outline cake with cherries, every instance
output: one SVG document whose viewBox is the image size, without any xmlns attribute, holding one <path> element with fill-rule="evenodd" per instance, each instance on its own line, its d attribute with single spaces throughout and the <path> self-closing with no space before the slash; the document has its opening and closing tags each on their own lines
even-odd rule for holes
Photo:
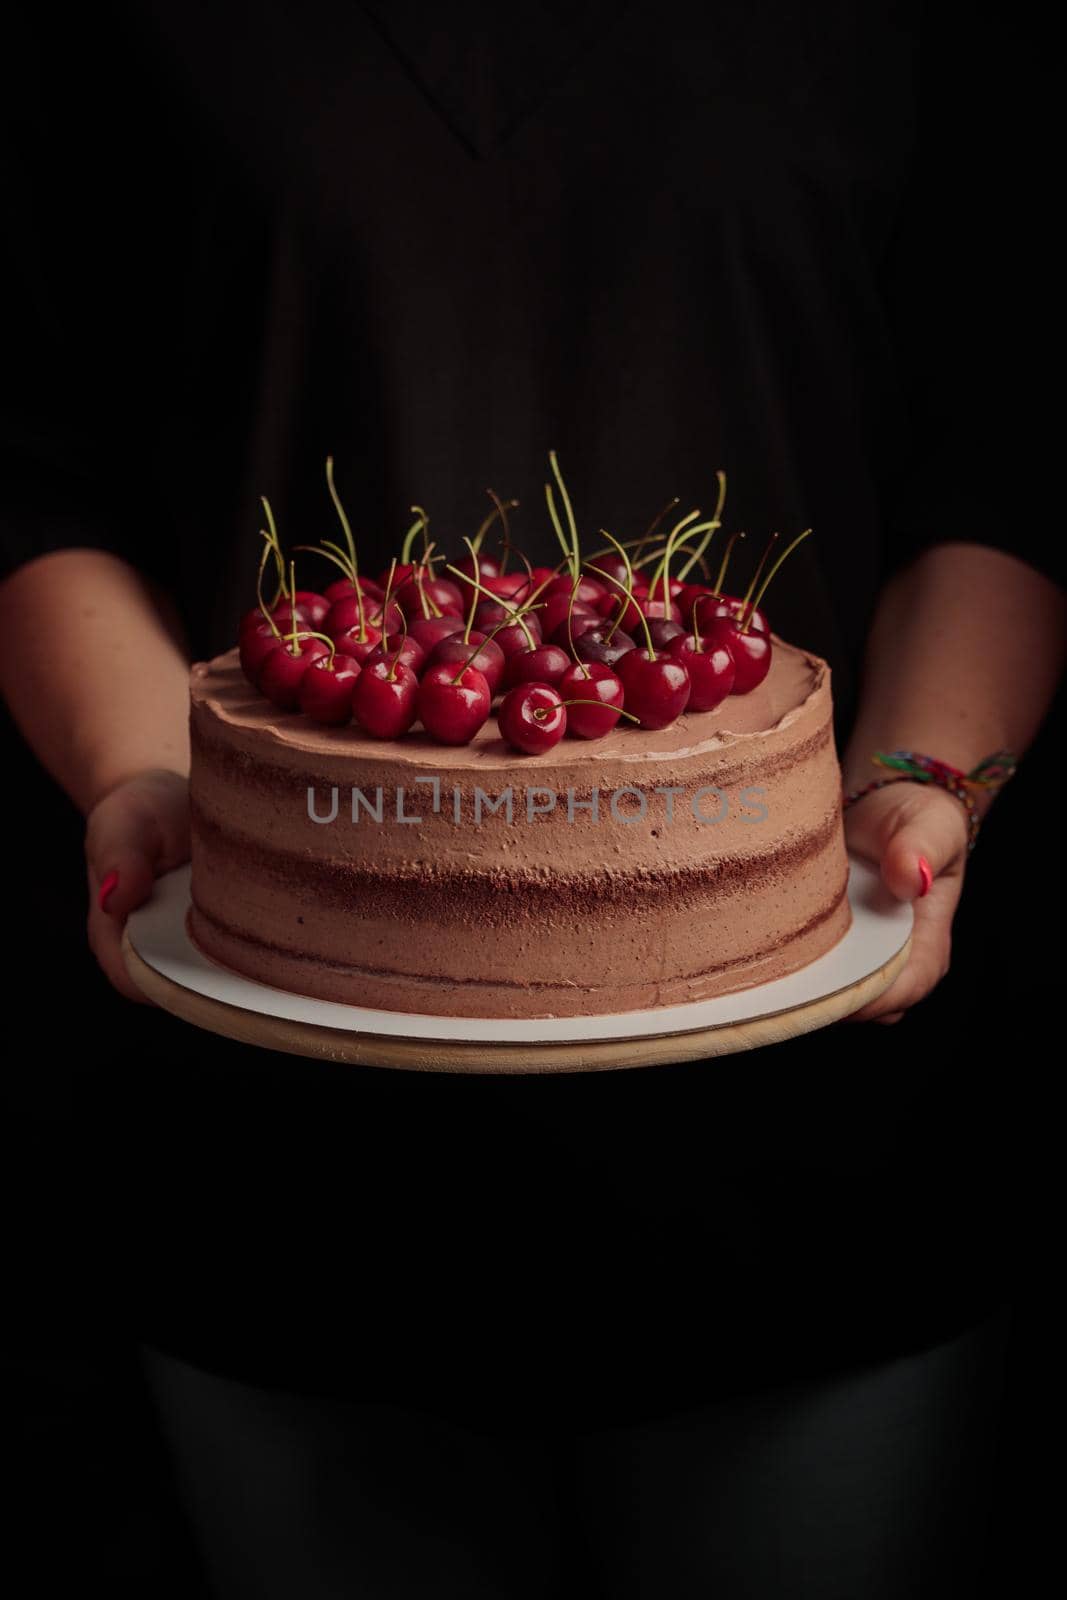
<svg viewBox="0 0 1067 1600">
<path fill-rule="evenodd" d="M 614 1012 L 704 999 L 788 974 L 832 948 L 850 925 L 839 772 L 833 744 L 829 671 L 821 661 L 777 642 L 770 672 L 759 689 L 650 733 L 620 727 L 594 744 L 567 741 L 542 755 L 516 755 L 488 721 L 468 745 L 446 749 L 417 731 L 389 744 L 278 711 L 249 688 L 234 652 L 192 670 L 192 938 L 210 957 L 265 984 L 362 1006 L 442 1015 L 528 1017 Z"/>
<path fill-rule="evenodd" d="M 627 557 L 579 566 L 576 538 L 570 572 L 535 569 L 509 581 L 473 548 L 473 570 L 436 571 L 430 546 L 372 582 L 359 576 L 350 540 L 340 579 L 321 597 L 288 584 L 272 525 L 263 557 L 276 560 L 282 592 L 243 621 L 239 647 L 191 670 L 192 936 L 209 958 L 264 985 L 361 1007 L 444 1016 L 530 1018 L 620 1013 L 704 1000 L 787 976 L 829 951 L 850 927 L 840 776 L 833 739 L 830 673 L 824 661 L 771 635 L 754 594 L 731 601 L 717 584 L 683 584 L 668 575 L 681 536 L 670 535 L 653 583 L 643 583 Z"/>
</svg>

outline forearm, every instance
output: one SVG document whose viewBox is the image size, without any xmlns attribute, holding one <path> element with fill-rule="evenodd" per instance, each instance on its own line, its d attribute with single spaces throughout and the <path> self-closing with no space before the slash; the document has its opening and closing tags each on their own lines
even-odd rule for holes
<svg viewBox="0 0 1067 1600">
<path fill-rule="evenodd" d="M 878 774 L 871 759 L 875 751 L 905 748 L 928 754 L 966 771 L 999 748 L 1021 755 L 1030 744 L 1052 700 L 1064 662 L 1067 609 L 1059 587 L 1030 566 L 996 549 L 961 543 L 935 546 L 890 582 L 879 601 L 869 641 L 859 713 L 843 762 L 846 789 L 860 786 Z"/>
<path fill-rule="evenodd" d="M 16 570 L 0 588 L 0 686 L 13 716 L 40 760 L 84 812 L 127 777 L 152 768 L 188 773 L 188 663 L 177 632 L 141 575 L 121 560 L 94 550 L 64 550 L 41 557 Z"/>
</svg>

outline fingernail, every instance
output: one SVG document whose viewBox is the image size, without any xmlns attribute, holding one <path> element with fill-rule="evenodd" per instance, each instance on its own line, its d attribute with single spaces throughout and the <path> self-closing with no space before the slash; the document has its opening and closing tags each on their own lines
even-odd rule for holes
<svg viewBox="0 0 1067 1600">
<path fill-rule="evenodd" d="M 98 899 L 98 904 L 102 910 L 107 910 L 107 901 L 117 886 L 119 879 L 118 871 L 113 870 L 107 874 L 101 884 Z"/>
<path fill-rule="evenodd" d="M 925 857 L 919 856 L 920 889 L 919 898 L 923 897 L 928 893 L 933 881 L 933 874 L 930 866 Z"/>
</svg>

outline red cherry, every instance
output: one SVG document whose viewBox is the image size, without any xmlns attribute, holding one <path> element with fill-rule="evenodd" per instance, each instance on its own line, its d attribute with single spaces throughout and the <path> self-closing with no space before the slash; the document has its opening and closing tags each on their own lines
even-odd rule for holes
<svg viewBox="0 0 1067 1600">
<path fill-rule="evenodd" d="M 319 639 L 304 637 L 297 640 L 297 653 L 292 652 L 290 640 L 278 645 L 265 658 L 259 670 L 258 685 L 261 693 L 273 704 L 284 710 L 294 711 L 298 709 L 300 685 L 305 672 L 314 660 L 328 655 L 328 646 Z"/>
<path fill-rule="evenodd" d="M 251 632 L 260 626 L 267 625 L 267 619 L 262 609 L 255 607 L 243 614 L 240 619 L 238 630 L 238 640 L 242 639 L 246 633 Z"/>
<path fill-rule="evenodd" d="M 451 665 L 441 664 L 428 668 L 419 685 L 416 704 L 417 713 L 427 732 L 441 743 L 455 745 L 468 744 L 488 718 L 492 699 L 487 681 L 482 673 L 471 666 L 458 673 Z"/>
<path fill-rule="evenodd" d="M 318 631 L 331 607 L 330 601 L 323 595 L 317 592 L 297 590 L 295 594 L 295 601 L 298 613 L 306 617 L 308 626 Z"/>
<path fill-rule="evenodd" d="M 553 685 L 557 683 L 572 663 L 568 652 L 555 644 L 539 645 L 534 651 L 521 651 L 510 656 L 507 660 L 505 681 L 508 687 L 525 683 L 536 682 Z"/>
<path fill-rule="evenodd" d="M 409 667 L 418 675 L 427 659 L 427 652 L 419 642 L 409 634 L 396 633 L 380 641 L 366 657 L 365 664 L 369 665 L 384 660 L 388 665 L 396 660 Z"/>
<path fill-rule="evenodd" d="M 635 647 L 635 640 L 620 628 L 613 632 L 608 624 L 602 621 L 600 625 L 583 633 L 575 639 L 575 654 L 580 661 L 588 663 L 597 662 L 612 667 L 629 651 Z"/>
<path fill-rule="evenodd" d="M 629 582 L 629 571 L 625 559 L 620 555 L 609 553 L 602 557 L 598 557 L 595 564 L 600 571 L 615 579 L 620 583 L 625 584 Z M 605 586 L 602 582 L 601 588 L 607 592 L 619 592 L 610 585 Z"/>
<path fill-rule="evenodd" d="M 324 597 L 332 603 L 355 594 L 355 586 L 348 578 L 341 578 L 331 583 L 324 591 Z M 368 599 L 380 601 L 384 598 L 384 591 L 370 578 L 359 577 L 358 584 L 360 590 Z"/>
<path fill-rule="evenodd" d="M 550 598 L 538 610 L 543 636 L 549 639 L 561 624 L 565 624 L 569 613 L 574 618 L 585 616 L 595 621 L 600 621 L 599 613 L 586 602 L 576 601 L 571 611 L 569 595 L 557 593 Z"/>
<path fill-rule="evenodd" d="M 352 594 L 333 603 L 320 630 L 336 640 L 343 634 L 360 625 L 360 606 L 356 596 Z M 363 617 L 368 626 L 377 629 L 380 634 L 383 630 L 381 602 L 364 598 L 362 610 Z M 387 633 L 403 630 L 404 618 L 395 601 L 390 601 Z"/>
<path fill-rule="evenodd" d="M 562 574 L 549 582 L 543 592 L 548 599 L 561 594 L 568 602 L 573 591 L 576 606 L 581 603 L 594 607 L 607 591 L 605 584 L 593 576 L 580 576 L 576 587 L 573 577 Z"/>
<path fill-rule="evenodd" d="M 342 634 L 360 625 L 361 615 L 360 606 L 354 591 L 334 601 L 324 621 L 322 630 L 335 640 Z M 370 603 L 364 601 L 362 615 L 365 620 L 369 620 Z"/>
<path fill-rule="evenodd" d="M 292 627 L 293 609 L 288 600 L 283 599 L 279 601 L 270 613 L 280 632 L 284 632 Z M 242 616 L 239 626 L 239 640 L 247 632 L 253 632 L 266 621 L 263 611 L 257 607 L 247 612 Z M 314 626 L 311 622 L 304 608 L 298 604 L 296 611 L 296 621 L 301 628 L 310 628 Z"/>
<path fill-rule="evenodd" d="M 647 588 L 639 592 L 635 589 L 635 601 L 620 594 L 605 595 L 596 607 L 602 618 L 612 625 L 617 622 L 619 627 L 628 632 L 636 635 L 640 629 L 642 613 L 639 607 L 641 601 L 647 593 Z"/>
<path fill-rule="evenodd" d="M 707 644 L 725 647 L 734 661 L 735 669 L 734 694 L 744 694 L 752 691 L 765 679 L 770 669 L 772 654 L 772 645 L 769 633 L 743 630 L 737 621 L 728 617 L 714 617 L 705 628 L 703 636 Z"/>
<path fill-rule="evenodd" d="M 624 688 L 621 679 L 609 666 L 597 661 L 584 664 L 572 665 L 559 682 L 558 689 L 567 706 L 567 732 L 586 739 L 601 738 L 617 725 L 624 702 Z M 602 702 L 598 704 L 580 703 L 591 701 Z"/>
<path fill-rule="evenodd" d="M 663 728 L 673 723 L 686 707 L 690 691 L 689 677 L 684 665 L 667 654 L 653 650 L 650 654 L 646 646 L 638 646 L 620 659 L 617 670 L 624 686 L 626 710 L 637 717 L 641 727 L 651 730 Z"/>
<path fill-rule="evenodd" d="M 405 624 L 405 618 L 400 606 L 391 599 L 386 609 L 381 602 L 372 602 L 366 609 L 366 621 L 385 635 L 403 631 Z"/>
<path fill-rule="evenodd" d="M 683 620 L 687 626 L 691 626 L 693 618 L 693 606 L 699 602 L 702 607 L 707 606 L 710 598 L 719 598 L 707 584 L 698 583 L 684 584 L 683 590 L 678 598 Z"/>
<path fill-rule="evenodd" d="M 495 694 L 504 676 L 506 660 L 505 656 L 495 640 L 478 631 L 472 631 L 467 641 L 460 633 L 440 642 L 429 657 L 429 665 L 451 664 L 453 675 L 462 663 L 470 659 L 471 665 L 484 675 L 489 686 L 491 695 Z M 472 654 L 476 645 L 478 653 Z"/>
<path fill-rule="evenodd" d="M 506 658 L 530 648 L 529 639 L 522 625 L 517 622 L 501 628 L 494 635 L 494 641 Z M 531 613 L 524 618 L 529 635 L 534 639 L 534 648 L 541 643 L 541 631 L 535 615 Z"/>
<path fill-rule="evenodd" d="M 313 720 L 326 725 L 344 725 L 350 721 L 352 712 L 352 692 L 361 671 L 359 663 L 353 659 L 335 653 L 331 664 L 328 655 L 313 659 L 301 679 L 299 685 L 299 709 Z"/>
<path fill-rule="evenodd" d="M 743 621 L 745 616 L 745 602 L 735 597 L 725 596 L 714 596 L 708 601 L 700 601 L 697 610 L 697 630 L 702 633 L 707 631 L 707 625 L 716 618 L 726 618 L 739 622 Z M 754 610 L 747 631 L 770 635 L 770 627 L 766 617 L 760 610 Z"/>
<path fill-rule="evenodd" d="M 565 619 L 556 627 L 549 641 L 569 650 L 571 639 L 575 641 L 584 633 L 592 629 L 599 630 L 603 624 L 603 619 L 595 612 L 589 613 L 583 610 L 580 614 Z"/>
<path fill-rule="evenodd" d="M 396 600 L 403 611 L 411 618 L 435 616 L 440 613 L 463 612 L 465 604 L 465 599 L 458 586 L 447 579 L 432 577 L 420 570 L 396 589 Z"/>
<path fill-rule="evenodd" d="M 524 570 L 495 576 L 485 577 L 483 568 L 483 586 L 495 595 L 508 600 L 521 600 L 526 598 L 536 584 L 536 580 L 532 581 Z"/>
<path fill-rule="evenodd" d="M 464 619 L 459 615 L 444 615 L 440 617 L 418 618 L 408 624 L 408 637 L 416 640 L 427 653 L 443 639 L 463 631 Z"/>
<path fill-rule="evenodd" d="M 505 696 L 498 714 L 498 726 L 503 737 L 516 748 L 528 754 L 539 754 L 558 744 L 567 729 L 568 714 L 557 691 L 544 683 L 518 685 Z"/>
<path fill-rule="evenodd" d="M 728 649 L 703 637 L 696 640 L 688 633 L 681 633 L 667 644 L 667 653 L 685 665 L 690 677 L 691 689 L 687 710 L 696 712 L 715 710 L 733 690 L 736 673 L 734 661 Z"/>
<path fill-rule="evenodd" d="M 242 629 L 239 644 L 239 657 L 242 668 L 246 677 L 252 685 L 258 688 L 258 673 L 265 659 L 279 643 L 279 634 L 261 615 L 258 627 Z"/>
<path fill-rule="evenodd" d="M 662 650 L 667 649 L 673 639 L 680 635 L 684 635 L 686 631 L 681 622 L 677 621 L 672 618 L 652 617 L 649 621 L 648 626 L 653 645 L 657 649 Z"/>
<path fill-rule="evenodd" d="M 482 599 L 475 607 L 473 620 L 474 626 L 487 632 L 493 630 L 501 623 L 506 623 L 515 616 L 517 607 L 514 603 L 507 601 L 495 601 Z M 536 625 L 539 637 L 541 630 L 535 613 L 524 618 L 528 624 Z"/>
<path fill-rule="evenodd" d="M 668 605 L 663 602 L 660 587 L 657 583 L 655 594 L 650 594 L 646 597 L 638 601 L 639 607 L 646 619 L 669 619 L 681 623 L 681 608 L 673 599 Z"/>
<path fill-rule="evenodd" d="M 479 552 L 477 567 L 477 575 L 483 584 L 487 586 L 487 580 L 497 578 L 501 576 L 500 560 L 491 556 L 484 556 Z M 459 571 L 472 578 L 476 577 L 476 568 L 473 556 L 467 555 L 457 560 L 454 564 Z M 507 593 L 506 589 L 498 592 Z"/>
<path fill-rule="evenodd" d="M 398 563 L 392 571 L 392 582 L 394 594 L 401 585 L 411 578 L 417 569 L 417 563 Z M 377 581 L 383 595 L 390 582 L 390 568 L 386 568 L 379 576 Z"/>
<path fill-rule="evenodd" d="M 368 624 L 361 630 L 358 624 L 333 636 L 336 650 L 340 653 L 348 655 L 362 664 L 378 645 L 382 637 L 381 630 Z"/>
<path fill-rule="evenodd" d="M 413 670 L 401 662 L 385 661 L 367 662 L 352 693 L 352 709 L 362 729 L 372 737 L 384 739 L 398 738 L 409 730 L 415 720 L 418 680 Z"/>
</svg>

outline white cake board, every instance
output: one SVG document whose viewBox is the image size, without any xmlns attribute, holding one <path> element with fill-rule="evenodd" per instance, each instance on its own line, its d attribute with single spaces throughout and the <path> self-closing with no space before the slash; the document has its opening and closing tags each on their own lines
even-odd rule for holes
<svg viewBox="0 0 1067 1600">
<path fill-rule="evenodd" d="M 492 1073 L 590 1070 L 663 1063 L 730 1053 L 787 1038 L 842 1019 L 884 991 L 906 962 L 913 920 L 911 905 L 893 900 L 870 864 L 852 859 L 848 891 L 853 917 L 851 930 L 834 949 L 793 975 L 715 999 L 649 1010 L 593 1016 L 528 1020 L 459 1018 L 398 1013 L 317 1000 L 259 984 L 223 968 L 201 953 L 189 938 L 185 921 L 190 902 L 190 868 L 186 865 L 159 879 L 149 902 L 130 916 L 123 945 L 130 976 L 149 998 L 196 1025 L 231 1038 L 294 1054 L 412 1069 Z"/>
</svg>

